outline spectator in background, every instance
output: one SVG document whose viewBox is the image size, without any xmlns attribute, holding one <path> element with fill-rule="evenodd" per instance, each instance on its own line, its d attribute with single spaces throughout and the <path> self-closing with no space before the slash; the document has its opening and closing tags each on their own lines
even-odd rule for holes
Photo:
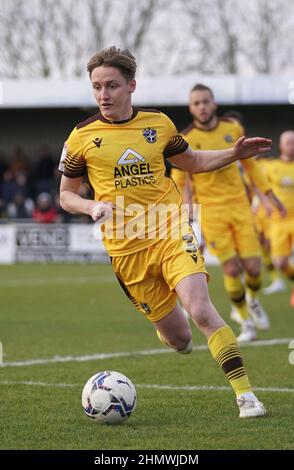
<svg viewBox="0 0 294 470">
<path fill-rule="evenodd" d="M 40 151 L 40 153 L 37 159 L 37 164 L 35 172 L 35 177 L 36 181 L 35 185 L 37 194 L 39 193 L 46 192 L 51 193 L 52 189 L 55 163 L 49 149 L 47 147 L 43 147 Z"/>
<path fill-rule="evenodd" d="M 2 184 L 1 185 L 0 197 L 2 197 L 6 204 L 7 204 L 13 200 L 15 192 L 16 192 L 16 184 L 14 178 L 13 173 L 10 169 L 6 169 L 8 170 L 4 171 Z"/>
<path fill-rule="evenodd" d="M 30 170 L 30 166 L 24 153 L 23 149 L 19 146 L 17 147 L 16 147 L 12 155 L 11 160 L 10 169 L 12 172 L 14 176 L 15 176 L 20 173 L 24 173 L 28 174 Z"/>
<path fill-rule="evenodd" d="M 15 193 L 18 193 L 23 195 L 24 199 L 31 196 L 31 193 L 28 182 L 28 176 L 25 172 L 21 172 L 17 174 L 15 178 Z"/>
<path fill-rule="evenodd" d="M 53 204 L 51 194 L 44 192 L 39 194 L 36 201 L 36 206 L 32 213 L 32 217 L 34 221 L 42 223 L 55 223 L 57 220 L 57 212 Z"/>
<path fill-rule="evenodd" d="M 24 219 L 31 218 L 34 207 L 34 204 L 31 198 L 25 198 L 23 193 L 19 192 L 16 192 L 14 196 L 13 201 L 8 204 L 7 207 L 7 214 L 9 218 L 15 218 Z"/>
</svg>

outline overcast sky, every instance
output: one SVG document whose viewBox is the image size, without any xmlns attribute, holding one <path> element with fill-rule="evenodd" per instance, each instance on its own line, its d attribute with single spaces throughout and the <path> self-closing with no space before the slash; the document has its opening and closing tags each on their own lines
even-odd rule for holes
<svg viewBox="0 0 294 470">
<path fill-rule="evenodd" d="M 139 64 L 138 75 L 182 75 L 192 72 L 207 74 L 234 74 L 251 75 L 263 73 L 270 74 L 290 74 L 294 72 L 293 48 L 294 40 L 294 0 L 204 0 L 128 0 L 1 0 L 0 21 L 0 78 L 34 78 L 45 77 L 72 78 L 84 76 L 87 61 L 94 52 L 110 45 L 129 48 L 135 55 Z"/>
</svg>

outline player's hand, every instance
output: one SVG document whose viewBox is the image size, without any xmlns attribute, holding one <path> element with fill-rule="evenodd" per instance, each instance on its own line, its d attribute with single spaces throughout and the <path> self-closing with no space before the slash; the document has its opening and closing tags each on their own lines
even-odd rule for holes
<svg viewBox="0 0 294 470">
<path fill-rule="evenodd" d="M 237 140 L 233 148 L 233 154 L 235 158 L 240 160 L 248 158 L 254 156 L 258 154 L 264 153 L 270 150 L 272 145 L 272 140 L 265 138 L 260 137 L 246 138 L 243 136 Z"/>
<path fill-rule="evenodd" d="M 114 207 L 112 203 L 105 201 L 91 201 L 89 208 L 89 214 L 92 218 L 94 222 L 103 222 L 105 221 L 112 216 L 113 210 Z"/>
<path fill-rule="evenodd" d="M 266 195 L 269 200 L 271 205 L 279 211 L 281 217 L 284 218 L 287 214 L 287 212 L 285 207 L 283 204 L 277 197 L 272 190 L 268 190 L 270 191 L 267 191 Z"/>
</svg>

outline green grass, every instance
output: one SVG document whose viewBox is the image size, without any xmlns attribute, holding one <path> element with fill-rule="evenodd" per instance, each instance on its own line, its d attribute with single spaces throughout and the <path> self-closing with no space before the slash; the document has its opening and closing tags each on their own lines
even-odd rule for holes
<svg viewBox="0 0 294 470">
<path fill-rule="evenodd" d="M 240 420 L 232 391 L 152 389 L 143 386 L 150 384 L 180 386 L 223 386 L 227 384 L 222 372 L 212 360 L 208 351 L 196 351 L 187 357 L 171 353 L 143 356 L 139 355 L 81 362 L 50 363 L 42 365 L 0 368 L 1 408 L 0 449 L 219 449 L 292 449 L 294 440 L 293 421 L 293 405 L 294 393 L 267 391 L 258 392 L 258 396 L 265 402 L 269 413 L 265 419 Z M 151 324 L 132 307 L 115 280 L 110 266 L 58 265 L 20 265 L 0 267 L 0 295 L 1 301 L 0 338 L 4 351 L 4 362 L 24 361 L 29 359 L 87 355 L 98 353 L 159 349 L 163 346 L 158 341 Z M 131 419 L 117 427 L 99 426 L 87 419 L 81 408 L 80 395 L 84 384 L 91 375 L 105 369 L 117 370 L 127 375 L 137 386 L 138 404 Z M 268 389 L 293 387 L 294 368 L 288 362 L 288 344 L 274 346 L 241 348 L 253 386 Z M 294 312 L 289 306 L 289 287 L 286 293 L 261 298 L 270 315 L 272 329 L 260 334 L 260 339 L 293 337 L 294 323 Z M 229 304 L 223 289 L 222 277 L 218 268 L 209 268 L 211 275 L 210 290 L 212 299 L 224 317 L 228 320 Z M 206 343 L 199 332 L 193 328 L 195 344 Z M 25 385 L 21 382 L 41 382 L 52 386 Z M 63 388 L 57 384 L 73 385 Z"/>
</svg>

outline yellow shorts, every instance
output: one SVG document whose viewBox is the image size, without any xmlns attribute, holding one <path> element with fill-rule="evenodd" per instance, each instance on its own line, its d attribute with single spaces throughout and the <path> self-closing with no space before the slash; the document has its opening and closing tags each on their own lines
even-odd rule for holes
<svg viewBox="0 0 294 470">
<path fill-rule="evenodd" d="M 112 266 L 122 288 L 137 309 L 147 317 L 150 321 L 155 322 L 161 319 L 171 311 L 175 306 L 177 301 L 177 296 L 174 290 L 178 282 L 189 275 L 197 273 L 203 273 L 207 274 L 204 263 L 204 259 L 199 251 L 197 242 L 191 229 L 189 233 L 191 239 L 189 241 L 182 239 L 177 240 L 165 239 L 160 240 L 150 247 L 130 255 L 114 257 L 112 259 Z"/>
<path fill-rule="evenodd" d="M 287 256 L 291 255 L 293 244 L 294 246 L 294 215 L 290 215 L 283 218 L 276 218 L 272 219 L 271 224 L 270 236 L 271 250 L 271 255 L 273 258 Z"/>
<path fill-rule="evenodd" d="M 245 258 L 261 256 L 260 246 L 257 234 L 254 225 L 253 218 L 249 203 L 238 204 L 235 208 L 217 207 L 209 207 L 202 205 L 201 218 L 201 227 L 205 240 L 207 248 L 212 255 L 217 256 L 221 264 L 237 255 L 241 258 Z"/>
</svg>

